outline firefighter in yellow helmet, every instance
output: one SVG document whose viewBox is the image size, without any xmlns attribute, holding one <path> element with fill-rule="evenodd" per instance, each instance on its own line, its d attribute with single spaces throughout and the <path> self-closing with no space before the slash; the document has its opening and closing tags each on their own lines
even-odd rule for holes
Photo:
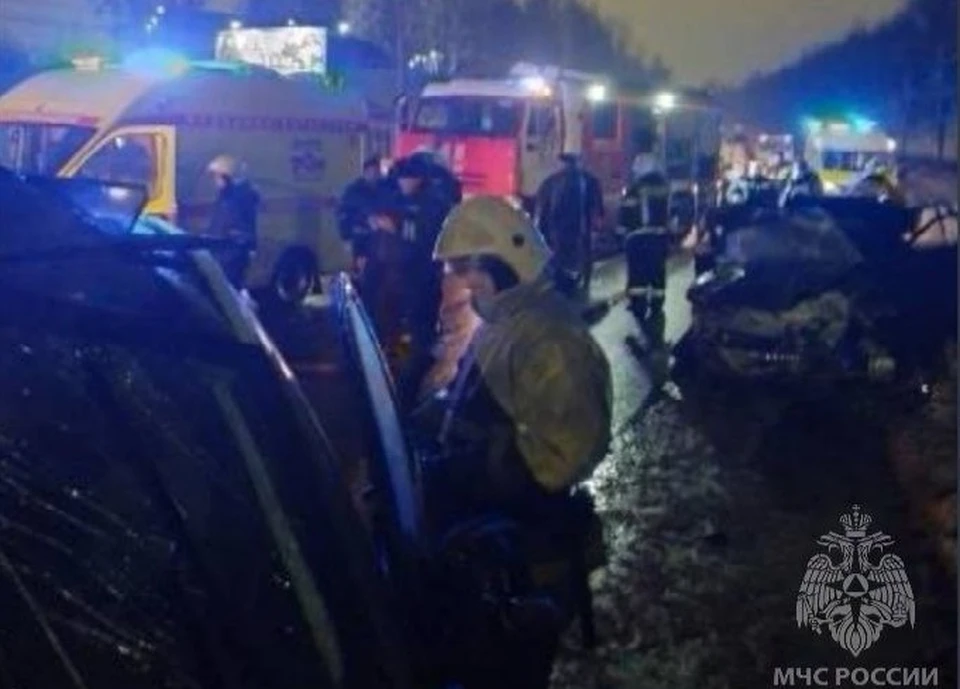
<svg viewBox="0 0 960 689">
<path fill-rule="evenodd" d="M 473 306 L 482 320 L 467 355 L 498 408 L 509 418 L 523 474 L 545 493 L 563 491 L 587 475 L 605 454 L 610 432 L 611 385 L 608 361 L 577 312 L 554 287 L 549 268 L 550 252 L 541 234 L 534 228 L 528 217 L 505 201 L 494 197 L 474 197 L 457 206 L 450 214 L 437 241 L 434 256 L 449 271 L 462 275 L 472 294 Z"/>
<path fill-rule="evenodd" d="M 445 397 L 444 413 L 436 416 L 436 453 L 442 458 L 427 485 L 428 511 L 435 518 L 450 523 L 493 512 L 505 515 L 536 530 L 553 524 L 571 502 L 574 487 L 588 476 L 606 454 L 611 432 L 612 385 L 608 361 L 572 303 L 554 288 L 550 249 L 527 215 L 500 198 L 473 197 L 452 209 L 437 240 L 434 257 L 469 286 L 473 305 L 481 321 Z M 528 637 L 501 645 L 487 658 L 475 653 L 469 687 L 546 689 L 560 630 L 555 629 L 532 640 Z"/>
</svg>

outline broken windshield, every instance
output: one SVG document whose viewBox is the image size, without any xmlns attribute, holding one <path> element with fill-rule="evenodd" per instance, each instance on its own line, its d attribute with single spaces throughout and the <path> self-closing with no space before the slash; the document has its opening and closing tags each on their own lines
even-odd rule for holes
<svg viewBox="0 0 960 689">
<path fill-rule="evenodd" d="M 200 356 L 155 345 L 139 347 L 76 334 L 83 329 L 34 326 L 23 305 L 0 319 L 0 503 L 0 595 L 5 613 L 0 638 L 0 683 L 24 688 L 59 687 L 183 687 L 294 687 L 373 686 L 352 681 L 379 673 L 369 610 L 372 596 L 363 587 L 360 538 L 328 446 L 310 425 L 260 350 L 239 344 Z"/>
<path fill-rule="evenodd" d="M 228 653 L 235 673 L 252 679 L 242 687 L 331 686 L 339 668 L 338 638 L 302 554 L 294 557 L 277 543 L 278 532 L 294 539 L 293 526 L 283 521 L 277 494 L 262 495 L 263 477 L 251 471 L 271 472 L 271 463 L 303 452 L 295 432 L 281 435 L 272 409 L 278 402 L 266 379 L 257 380 L 256 372 L 53 334 L 30 333 L 0 325 L 0 375 L 6 383 L 0 391 L 0 596 L 4 601 L 5 630 L 17 630 L 15 638 L 0 632 L 0 671 L 22 687 L 209 686 L 219 653 Z"/>
</svg>

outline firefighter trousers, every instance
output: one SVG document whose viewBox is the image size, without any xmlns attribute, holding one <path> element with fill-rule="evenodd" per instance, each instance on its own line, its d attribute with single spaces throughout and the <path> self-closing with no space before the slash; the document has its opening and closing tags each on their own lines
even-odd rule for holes
<svg viewBox="0 0 960 689">
<path fill-rule="evenodd" d="M 664 333 L 664 321 L 663 306 L 666 295 L 666 265 L 669 249 L 669 237 L 665 228 L 642 228 L 629 233 L 625 242 L 625 250 L 627 266 L 627 294 L 629 302 L 629 309 L 637 320 L 646 337 L 650 340 L 652 345 L 662 344 Z"/>
</svg>

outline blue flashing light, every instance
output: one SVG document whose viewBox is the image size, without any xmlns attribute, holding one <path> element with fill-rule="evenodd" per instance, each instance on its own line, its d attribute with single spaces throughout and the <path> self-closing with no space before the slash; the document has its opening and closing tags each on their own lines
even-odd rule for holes
<svg viewBox="0 0 960 689">
<path fill-rule="evenodd" d="M 860 133 L 864 133 L 872 131 L 877 126 L 875 122 L 867 118 L 860 116 L 851 116 L 851 121 L 855 130 Z"/>
<path fill-rule="evenodd" d="M 179 76 L 189 69 L 190 63 L 188 59 L 179 53 L 161 48 L 149 48 L 132 53 L 125 58 L 122 64 L 123 68 L 146 76 L 173 77 Z"/>
<path fill-rule="evenodd" d="M 806 131 L 813 133 L 820 131 L 823 127 L 823 123 L 819 120 L 815 118 L 808 117 L 803 119 L 803 126 Z"/>
</svg>

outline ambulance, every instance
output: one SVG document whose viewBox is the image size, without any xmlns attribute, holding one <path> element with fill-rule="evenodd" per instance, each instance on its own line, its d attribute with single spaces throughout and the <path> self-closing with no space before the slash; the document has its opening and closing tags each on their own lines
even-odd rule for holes
<svg viewBox="0 0 960 689">
<path fill-rule="evenodd" d="M 261 196 L 258 249 L 248 277 L 248 286 L 285 302 L 299 302 L 313 289 L 318 276 L 333 273 L 349 265 L 348 252 L 338 235 L 335 210 L 339 193 L 359 172 L 363 158 L 375 152 L 387 153 L 392 126 L 389 115 L 379 127 L 361 97 L 326 90 L 316 81 L 287 78 L 272 70 L 240 63 L 188 61 L 169 54 L 149 50 L 113 67 L 96 60 L 76 60 L 73 67 L 40 73 L 0 96 L 0 165 L 23 173 L 88 178 L 142 185 L 150 196 L 144 213 L 159 216 L 193 233 L 207 232 L 217 193 L 207 167 L 217 155 L 232 155 L 246 164 L 248 178 Z"/>
<path fill-rule="evenodd" d="M 896 183 L 896 141 L 877 128 L 874 123 L 863 119 L 853 118 L 828 121 L 810 119 L 805 123 L 806 137 L 804 148 L 804 157 L 811 169 L 819 175 L 827 194 L 842 194 L 846 187 L 859 178 L 870 165 L 878 165 L 887 171 L 892 183 Z"/>
</svg>

